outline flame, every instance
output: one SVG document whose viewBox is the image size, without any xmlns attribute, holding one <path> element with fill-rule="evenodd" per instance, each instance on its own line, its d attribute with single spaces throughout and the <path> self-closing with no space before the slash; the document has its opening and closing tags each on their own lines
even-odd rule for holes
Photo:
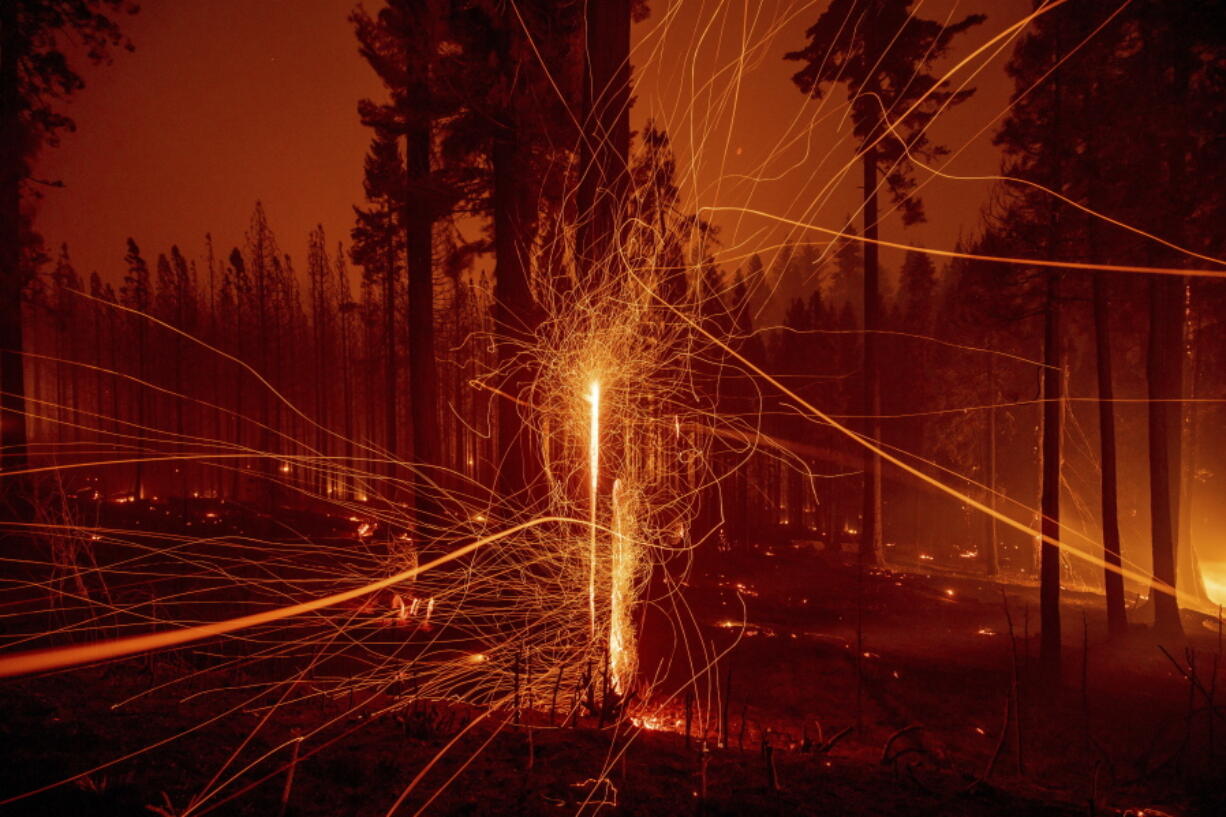
<svg viewBox="0 0 1226 817">
<path fill-rule="evenodd" d="M 1206 595 L 1209 597 L 1210 601 L 1217 605 L 1226 605 L 1226 562 L 1201 562 L 1201 576 Z"/>
<path fill-rule="evenodd" d="M 644 715 L 642 716 L 632 716 L 630 719 L 633 725 L 641 729 L 655 731 L 675 731 L 684 724 L 680 718 L 671 720 L 661 715 Z"/>
</svg>

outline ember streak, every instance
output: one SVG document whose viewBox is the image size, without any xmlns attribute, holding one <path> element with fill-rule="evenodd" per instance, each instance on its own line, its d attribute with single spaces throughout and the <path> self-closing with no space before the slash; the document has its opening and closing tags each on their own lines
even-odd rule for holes
<svg viewBox="0 0 1226 817">
<path fill-rule="evenodd" d="M 150 5 L 120 0 L 12 0 L 0 8 L 0 555 L 0 812 L 40 814 L 860 814 L 905 813 L 1210 815 L 1226 810 L 1220 738 L 1226 514 L 1221 506 L 1225 366 L 1226 2 L 850 0 L 709 3 L 704 0 L 384 0 Z"/>
</svg>

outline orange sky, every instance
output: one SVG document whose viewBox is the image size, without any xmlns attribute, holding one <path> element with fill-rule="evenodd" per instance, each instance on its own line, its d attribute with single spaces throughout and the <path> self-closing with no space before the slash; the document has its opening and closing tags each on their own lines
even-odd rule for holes
<svg viewBox="0 0 1226 817">
<path fill-rule="evenodd" d="M 68 107 L 80 130 L 40 158 L 37 176 L 62 180 L 67 188 L 47 190 L 37 223 L 51 247 L 67 240 L 78 270 L 118 278 L 126 238 L 133 235 L 149 258 L 177 242 L 189 257 L 200 254 L 204 232 L 212 231 L 220 251 L 240 243 L 255 199 L 263 200 L 282 247 L 302 266 L 308 229 L 322 222 L 331 242 L 348 239 L 369 133 L 356 119 L 356 100 L 381 93 L 378 82 L 359 57 L 347 16 L 353 0 L 222 0 L 171 2 L 152 0 L 124 24 L 138 51 L 119 55 L 112 66 L 86 70 L 87 87 Z M 768 0 L 654 0 L 652 18 L 636 27 L 636 123 L 651 115 L 671 130 L 689 205 L 743 206 L 836 228 L 857 207 L 859 170 L 837 176 L 853 154 L 841 87 L 822 109 L 806 100 L 788 80 L 798 66 L 782 61 L 782 53 L 797 48 L 823 4 Z M 968 147 L 948 168 L 962 174 L 994 173 L 1000 160 L 988 133 L 975 136 L 1006 105 L 1010 85 L 1002 70 L 1005 53 L 978 78 L 979 95 L 937 122 L 932 135 L 954 149 Z M 887 236 L 930 246 L 951 246 L 960 234 L 974 229 L 988 184 L 936 181 L 924 189 L 930 223 L 906 230 L 887 221 Z M 725 250 L 734 257 L 796 237 L 758 217 L 721 217 Z M 988 22 L 964 37 L 956 50 L 959 57 L 1029 11 L 1029 0 L 997 0 L 990 4 Z M 980 10 L 988 3 L 920 0 L 918 12 L 934 18 Z M 884 254 L 886 266 L 898 263 L 894 254 Z"/>
<path fill-rule="evenodd" d="M 370 133 L 357 122 L 357 98 L 380 93 L 380 84 L 359 57 L 347 14 L 354 4 L 348 0 L 209 0 L 202 2 L 152 0 L 124 23 L 137 52 L 118 55 L 112 65 L 87 71 L 87 86 L 68 107 L 79 128 L 59 149 L 45 152 L 38 173 L 63 180 L 67 189 L 48 191 L 37 222 L 49 243 L 67 240 L 78 269 L 119 275 L 126 237 L 133 235 L 149 258 L 177 242 L 188 255 L 200 254 L 204 233 L 211 230 L 220 250 L 241 242 L 255 200 L 262 199 L 283 249 L 302 265 L 308 230 L 322 222 L 331 241 L 348 240 L 353 204 L 361 199 L 361 168 Z"/>
</svg>

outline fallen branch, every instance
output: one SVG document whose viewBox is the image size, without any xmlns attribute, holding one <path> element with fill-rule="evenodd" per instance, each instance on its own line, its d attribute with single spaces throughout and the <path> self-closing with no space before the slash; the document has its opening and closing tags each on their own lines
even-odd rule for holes
<svg viewBox="0 0 1226 817">
<path fill-rule="evenodd" d="M 839 731 L 828 740 L 822 743 L 813 750 L 817 754 L 826 754 L 833 749 L 836 744 L 853 731 L 854 727 L 848 726 Z"/>
<path fill-rule="evenodd" d="M 1194 671 L 1191 674 L 1182 667 L 1178 662 L 1162 645 L 1158 645 L 1158 649 L 1164 654 L 1184 679 L 1195 689 L 1199 691 L 1206 700 L 1212 707 L 1213 697 L 1211 694 L 1202 684 L 1199 678 Z M 1226 715 L 1214 711 L 1218 716 L 1226 720 Z"/>
<path fill-rule="evenodd" d="M 885 765 L 896 759 L 896 756 L 891 757 L 889 753 L 893 745 L 897 740 L 905 735 L 923 728 L 922 724 L 915 723 L 900 729 L 891 735 L 884 744 L 880 764 Z"/>
</svg>

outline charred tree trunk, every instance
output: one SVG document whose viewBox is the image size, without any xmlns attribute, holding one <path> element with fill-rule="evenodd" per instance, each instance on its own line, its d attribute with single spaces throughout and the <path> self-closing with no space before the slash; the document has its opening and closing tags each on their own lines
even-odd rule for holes
<svg viewBox="0 0 1226 817">
<path fill-rule="evenodd" d="M 1117 460 L 1107 285 L 1104 273 L 1099 272 L 1093 276 L 1093 306 L 1095 331 L 1101 459 L 1101 506 L 1105 569 L 1104 582 L 1109 632 L 1115 636 L 1127 632 L 1127 618 L 1124 605 L 1120 534 L 1118 513 Z"/>
<path fill-rule="evenodd" d="M 1058 543 L 1061 537 L 1060 508 L 1064 408 L 1063 397 L 1064 375 L 1062 360 L 1059 289 L 1061 276 L 1053 270 L 1047 274 L 1044 319 L 1043 419 L 1041 496 L 1040 599 L 1041 638 L 1040 645 L 1040 668 L 1048 684 L 1058 684 L 1061 678 L 1062 644 L 1060 601 L 1061 555 Z M 1062 145 L 1065 96 L 1063 83 L 1057 71 L 1051 85 L 1052 103 L 1049 133 L 1052 145 Z M 1049 259 L 1057 257 L 1062 231 L 1059 212 L 1054 207 L 1048 211 L 1047 255 Z M 1060 190 L 1064 183 L 1064 163 L 1058 150 L 1050 158 L 1053 189 Z M 1057 66 L 1064 52 L 1061 35 L 1058 30 L 1055 35 L 1053 58 Z"/>
<path fill-rule="evenodd" d="M 336 486 L 338 496 L 348 499 L 353 498 L 356 482 L 353 475 L 356 467 L 354 453 L 355 422 L 353 382 L 351 372 L 354 365 L 350 319 L 347 314 L 342 314 L 342 342 L 341 349 L 342 371 L 343 426 L 345 438 L 342 446 L 343 464 Z"/>
<path fill-rule="evenodd" d="M 146 397 L 145 390 L 147 359 L 146 351 L 147 345 L 146 338 L 147 330 L 145 314 L 135 315 L 136 327 L 137 357 L 137 373 L 138 383 L 134 386 L 133 394 L 136 405 L 137 435 L 137 450 L 135 460 L 135 469 L 133 485 L 133 497 L 138 500 L 143 498 L 144 486 L 144 476 L 143 463 L 146 456 Z"/>
<path fill-rule="evenodd" d="M 496 268 L 494 315 L 499 369 L 503 373 L 497 410 L 501 462 L 497 470 L 496 487 L 503 502 L 525 502 L 531 498 L 525 492 L 540 469 L 528 429 L 522 421 L 521 404 L 530 400 L 531 373 L 520 352 L 530 340 L 537 323 L 536 310 L 530 286 L 527 252 L 530 241 L 531 221 L 525 196 L 527 159 L 514 116 L 511 112 L 496 133 L 493 149 L 495 244 Z"/>
<path fill-rule="evenodd" d="M 584 131 L 581 137 L 581 178 L 578 192 L 580 261 L 590 280 L 599 280 L 598 270 L 606 261 L 615 242 L 620 212 L 628 189 L 630 46 L 630 0 L 585 0 L 585 68 L 583 80 Z"/>
<path fill-rule="evenodd" d="M 1181 349 L 1186 376 L 1181 392 L 1188 402 L 1180 403 L 1181 449 L 1179 476 L 1179 499 L 1177 503 L 1178 534 L 1176 541 L 1184 545 L 1177 549 L 1177 572 L 1186 598 L 1211 607 L 1213 603 L 1205 591 L 1198 555 L 1192 535 L 1194 499 L 1197 480 L 1201 414 L 1197 400 L 1202 393 L 1203 363 L 1205 356 L 1200 350 L 1202 312 L 1196 309 L 1193 298 L 1196 291 L 1191 281 L 1185 279 L 1182 314 L 1185 316 Z"/>
<path fill-rule="evenodd" d="M 1152 566 L 1153 572 L 1154 631 L 1163 640 L 1183 637 L 1177 595 L 1182 423 L 1182 399 L 1184 359 L 1185 278 L 1156 274 L 1149 279 L 1150 332 L 1147 347 L 1147 372 Z M 1165 138 L 1159 139 L 1156 154 L 1167 171 L 1159 225 L 1163 235 L 1175 242 L 1186 241 L 1187 224 L 1196 209 L 1190 194 L 1188 157 L 1198 152 L 1192 134 L 1188 105 L 1197 59 L 1193 50 L 1195 15 L 1179 13 L 1170 16 L 1169 25 L 1145 31 L 1152 96 L 1167 116 Z M 1178 255 L 1158 251 L 1159 258 L 1167 259 L 1170 267 L 1186 262 Z"/>
<path fill-rule="evenodd" d="M 998 401 L 998 393 L 995 374 L 995 359 L 993 355 L 988 355 L 988 380 L 991 397 L 986 426 L 987 442 L 987 504 L 994 513 L 997 509 L 997 418 L 995 405 Z M 990 578 L 999 574 L 999 536 L 998 521 L 995 515 L 987 515 L 987 542 L 984 556 L 985 572 Z"/>
<path fill-rule="evenodd" d="M 397 372 L 395 318 L 395 302 L 396 254 L 394 240 L 389 231 L 385 253 L 385 274 L 383 284 L 384 356 L 385 404 L 384 451 L 388 461 L 385 472 L 390 479 L 395 476 L 395 460 L 397 453 Z M 391 496 L 394 492 L 394 485 L 389 479 L 387 490 Z"/>
<path fill-rule="evenodd" d="M 1044 674 L 1049 681 L 1058 682 L 1061 668 L 1060 551 L 1056 543 L 1060 538 L 1060 507 L 1063 406 L 1062 357 L 1060 347 L 1060 310 L 1058 297 L 1059 279 L 1057 273 L 1048 273 L 1044 316 L 1043 428 L 1042 441 L 1041 533 L 1040 584 L 1041 629 L 1040 660 Z"/>
<path fill-rule="evenodd" d="M 1148 420 L 1150 472 L 1151 539 L 1154 583 L 1150 591 L 1154 604 L 1154 630 L 1161 638 L 1177 638 L 1183 636 L 1178 604 L 1174 592 L 1176 585 L 1176 541 L 1178 474 L 1178 453 L 1181 436 L 1179 399 L 1182 385 L 1183 286 L 1182 279 L 1174 276 L 1154 275 L 1149 281 L 1150 329 L 1147 351 Z"/>
<path fill-rule="evenodd" d="M 242 367 L 235 366 L 233 390 L 234 398 L 234 415 L 232 423 L 234 432 L 233 439 L 234 444 L 242 450 L 244 439 L 244 422 L 243 411 L 244 383 L 245 373 Z M 231 483 L 231 498 L 235 500 L 240 499 L 243 486 L 243 473 L 247 460 L 240 458 L 234 464 Z M 237 350 L 241 360 L 243 330 L 241 316 L 236 319 L 236 336 Z M 240 311 L 236 309 L 236 314 L 242 316 Z"/>
<path fill-rule="evenodd" d="M 377 409 L 377 384 L 380 379 L 379 368 L 379 360 L 377 356 L 378 320 L 375 288 L 373 283 L 363 282 L 363 321 L 362 356 L 365 371 L 364 428 L 366 442 L 364 446 L 363 459 L 370 463 L 369 467 L 364 467 L 363 472 L 378 473 L 378 464 L 371 461 L 373 448 L 377 453 L 379 439 Z M 372 493 L 371 486 L 378 484 L 378 479 L 373 480 L 363 480 L 362 495 L 368 497 Z"/>
<path fill-rule="evenodd" d="M 0 514 L 18 521 L 29 516 L 28 480 L 8 474 L 25 468 L 27 463 L 27 440 L 22 317 L 22 297 L 24 278 L 21 261 L 21 186 L 24 175 L 23 141 L 18 98 L 19 82 L 18 62 L 20 49 L 25 46 L 17 29 L 17 3 L 0 3 L 0 476 L 3 507 Z"/>
<path fill-rule="evenodd" d="M 419 533 L 438 520 L 439 511 L 432 485 L 436 475 L 431 469 L 440 462 L 436 445 L 438 416 L 437 374 L 434 331 L 433 232 L 432 206 L 425 200 L 423 186 L 431 170 L 431 127 L 427 120 L 409 130 L 406 141 L 406 160 L 410 192 L 405 197 L 406 272 L 409 308 L 408 334 L 410 410 L 412 426 L 413 460 L 418 468 L 414 492 L 416 523 Z"/>
<path fill-rule="evenodd" d="M 874 443 L 880 439 L 880 396 L 877 361 L 879 317 L 878 217 L 877 208 L 877 150 L 870 143 L 863 156 L 864 190 L 864 288 L 863 393 L 862 409 L 865 416 L 864 433 Z M 875 452 L 865 449 L 860 557 L 861 561 L 870 565 L 881 565 L 884 561 L 881 531 L 881 459 Z"/>
</svg>

